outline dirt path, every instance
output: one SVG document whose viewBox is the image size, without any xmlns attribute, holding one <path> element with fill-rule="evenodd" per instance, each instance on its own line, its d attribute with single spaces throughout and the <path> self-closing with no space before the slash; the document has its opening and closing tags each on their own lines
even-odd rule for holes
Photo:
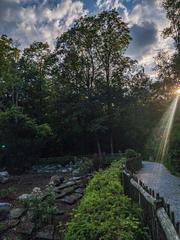
<svg viewBox="0 0 180 240">
<path fill-rule="evenodd" d="M 148 162 L 144 161 L 143 164 L 143 168 L 138 172 L 137 177 L 143 181 L 145 185 L 149 186 L 157 192 L 171 205 L 171 209 L 175 212 L 175 215 L 176 221 L 180 221 L 180 177 L 173 176 L 164 166 L 163 164 L 152 162 Z"/>
</svg>

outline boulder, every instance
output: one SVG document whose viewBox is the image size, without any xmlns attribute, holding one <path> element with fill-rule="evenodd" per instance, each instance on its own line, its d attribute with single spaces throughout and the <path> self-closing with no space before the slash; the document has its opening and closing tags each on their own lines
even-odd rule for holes
<svg viewBox="0 0 180 240">
<path fill-rule="evenodd" d="M 78 193 L 83 194 L 84 193 L 84 189 L 82 188 L 77 188 L 75 191 L 75 193 Z"/>
<path fill-rule="evenodd" d="M 9 215 L 10 219 L 18 219 L 25 213 L 26 209 L 24 208 L 13 208 L 10 212 L 10 217 Z"/>
<path fill-rule="evenodd" d="M 17 233 L 20 233 L 26 235 L 31 235 L 33 231 L 35 228 L 35 224 L 31 222 L 28 218 L 24 217 L 20 223 L 17 227 L 16 229 Z"/>
<path fill-rule="evenodd" d="M 73 194 L 65 196 L 65 197 L 60 200 L 63 202 L 71 205 L 72 204 L 76 203 L 78 199 L 79 200 L 82 196 L 82 194 L 78 193 L 73 193 Z"/>
<path fill-rule="evenodd" d="M 59 186 L 56 188 L 60 190 L 68 187 L 76 185 L 76 182 L 74 181 L 67 181 L 63 183 Z"/>
<path fill-rule="evenodd" d="M 4 220 L 6 221 L 1 221 L 0 226 L 1 224 L 0 231 L 0 236 L 1 234 L 1 233 L 5 232 L 9 229 L 13 228 L 19 224 L 19 220 Z"/>
<path fill-rule="evenodd" d="M 80 169 L 75 169 L 72 171 L 72 175 L 75 176 L 79 176 L 80 174 Z"/>
<path fill-rule="evenodd" d="M 59 186 L 62 182 L 63 184 L 64 178 L 63 176 L 55 175 L 51 177 L 50 181 L 50 185 Z"/>
<path fill-rule="evenodd" d="M 57 193 L 56 199 L 59 199 L 75 191 L 73 190 L 75 189 L 72 185 L 71 187 L 65 188 L 59 191 L 55 191 L 57 190 L 54 191 Z"/>
<path fill-rule="evenodd" d="M 6 183 L 9 179 L 9 173 L 6 171 L 1 171 L 0 174 L 0 183 Z"/>
<path fill-rule="evenodd" d="M 46 240 L 53 240 L 54 238 L 54 227 L 53 225 L 49 225 L 47 226 L 46 226 L 38 232 L 37 231 L 36 238 L 38 240 L 43 240 L 41 239 Z"/>
<path fill-rule="evenodd" d="M 4 212 L 9 212 L 12 205 L 9 203 L 0 203 L 0 213 L 6 211 Z"/>
<path fill-rule="evenodd" d="M 4 219 L 8 217 L 7 216 L 9 215 L 10 210 L 12 206 L 10 203 L 0 203 L 0 219 Z"/>
</svg>

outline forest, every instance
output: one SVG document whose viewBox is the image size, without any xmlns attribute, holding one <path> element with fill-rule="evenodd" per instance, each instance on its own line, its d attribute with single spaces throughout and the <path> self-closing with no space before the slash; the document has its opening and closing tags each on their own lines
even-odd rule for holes
<svg viewBox="0 0 180 240">
<path fill-rule="evenodd" d="M 6 167 L 11 171 L 19 169 L 24 170 L 31 166 L 38 158 L 71 155 L 85 155 L 97 153 L 100 157 L 105 153 L 111 154 L 123 151 L 128 148 L 135 149 L 148 159 L 152 152 L 147 152 L 148 141 L 154 129 L 174 96 L 174 89 L 179 86 L 179 57 L 180 49 L 178 17 L 178 3 L 166 0 L 163 5 L 167 13 L 167 17 L 170 21 L 170 26 L 162 33 L 164 37 L 171 37 L 174 41 L 175 51 L 173 56 L 169 56 L 168 52 L 160 51 L 155 58 L 155 69 L 158 76 L 157 80 L 151 79 L 137 61 L 126 56 L 126 50 L 132 40 L 128 26 L 115 10 L 105 11 L 93 16 L 82 17 L 74 23 L 71 29 L 65 32 L 61 36 L 57 36 L 54 51 L 50 48 L 47 42 L 34 42 L 24 50 L 16 41 L 5 35 L 0 36 L 0 163 L 1 167 Z M 168 161 L 173 169 L 180 172 L 180 165 L 179 161 L 180 153 L 180 110 L 177 111 L 170 147 Z"/>
</svg>

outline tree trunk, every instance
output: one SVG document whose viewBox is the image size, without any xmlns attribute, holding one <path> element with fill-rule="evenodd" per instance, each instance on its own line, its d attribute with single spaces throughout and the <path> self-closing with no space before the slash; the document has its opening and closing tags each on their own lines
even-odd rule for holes
<svg viewBox="0 0 180 240">
<path fill-rule="evenodd" d="M 110 143 L 111 155 L 115 154 L 114 153 L 114 150 L 113 137 L 111 132 L 110 139 Z"/>
<path fill-rule="evenodd" d="M 97 148 L 98 152 L 98 155 L 101 159 L 102 155 L 102 154 L 100 142 L 98 136 L 96 135 Z"/>
</svg>

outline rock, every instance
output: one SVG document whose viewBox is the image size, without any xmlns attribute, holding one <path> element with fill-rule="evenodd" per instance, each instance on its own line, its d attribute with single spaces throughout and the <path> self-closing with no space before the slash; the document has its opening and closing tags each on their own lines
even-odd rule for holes
<svg viewBox="0 0 180 240">
<path fill-rule="evenodd" d="M 55 175 L 51 177 L 50 181 L 50 185 L 58 186 L 62 183 L 64 182 L 64 177 L 62 176 Z"/>
<path fill-rule="evenodd" d="M 32 199 L 32 194 L 23 194 L 19 196 L 18 199 L 21 200 L 25 200 Z"/>
<path fill-rule="evenodd" d="M 75 176 L 79 176 L 80 174 L 80 169 L 76 169 L 72 171 L 72 175 Z"/>
<path fill-rule="evenodd" d="M 50 225 L 46 226 L 38 232 L 37 231 L 36 238 L 38 240 L 53 240 L 54 238 L 54 227 L 53 225 Z"/>
<path fill-rule="evenodd" d="M 68 169 L 64 168 L 64 170 L 63 168 L 61 172 L 64 173 L 68 173 Z"/>
<path fill-rule="evenodd" d="M 10 219 L 18 219 L 19 218 L 25 213 L 26 209 L 24 208 L 15 208 L 11 210 L 10 213 L 10 217 L 9 215 Z"/>
<path fill-rule="evenodd" d="M 78 193 L 73 193 L 73 194 L 66 196 L 60 200 L 63 202 L 71 205 L 72 204 L 73 204 L 82 197 L 82 194 Z"/>
<path fill-rule="evenodd" d="M 68 181 L 64 183 L 59 186 L 58 189 L 61 189 L 66 188 L 72 186 L 76 184 L 74 181 Z"/>
<path fill-rule="evenodd" d="M 21 222 L 17 227 L 16 229 L 17 233 L 19 233 L 27 235 L 31 235 L 35 227 L 35 224 L 30 221 L 29 220 L 28 218 L 24 218 Z"/>
<path fill-rule="evenodd" d="M 0 226 L 0 233 L 6 232 L 7 230 L 12 228 L 18 225 L 19 221 L 20 220 L 8 220 L 4 221 L 1 221 Z"/>
<path fill-rule="evenodd" d="M 77 181 L 82 179 L 82 177 L 80 176 L 77 177 L 73 176 L 75 177 L 69 178 L 69 181 Z"/>
<path fill-rule="evenodd" d="M 9 203 L 0 203 L 0 213 L 3 212 L 9 212 L 12 205 Z"/>
<path fill-rule="evenodd" d="M 0 183 L 6 183 L 9 179 L 9 173 L 7 171 L 3 171 L 1 172 L 0 173 Z"/>
<path fill-rule="evenodd" d="M 0 219 L 3 219 L 7 218 L 8 215 L 12 206 L 10 203 L 0 203 Z"/>
<path fill-rule="evenodd" d="M 75 190 L 75 194 L 76 193 L 84 194 L 84 189 L 82 188 L 78 188 Z"/>
<path fill-rule="evenodd" d="M 55 216 L 60 216 L 64 214 L 65 212 L 66 211 L 57 209 L 53 214 Z"/>
<path fill-rule="evenodd" d="M 59 191 L 61 192 L 57 192 L 56 200 L 57 199 L 59 199 L 73 192 L 75 188 L 72 186 L 61 190 Z"/>
</svg>

